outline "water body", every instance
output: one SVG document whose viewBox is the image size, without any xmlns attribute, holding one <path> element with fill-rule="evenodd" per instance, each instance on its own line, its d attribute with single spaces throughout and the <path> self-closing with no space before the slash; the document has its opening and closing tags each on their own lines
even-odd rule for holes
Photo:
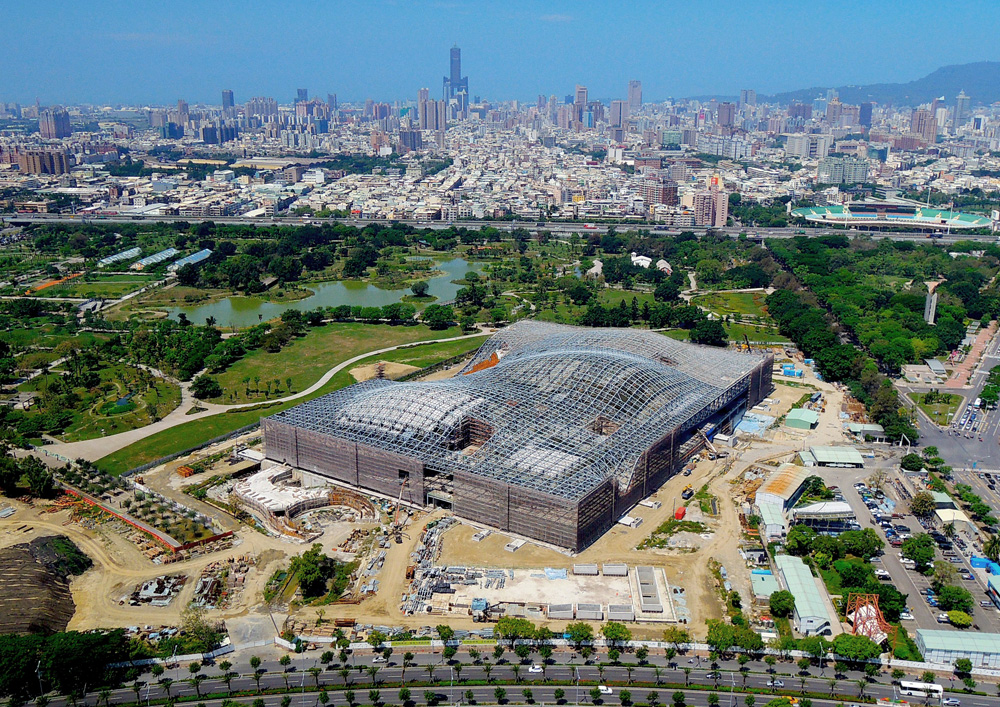
<svg viewBox="0 0 1000 707">
<path fill-rule="evenodd" d="M 176 320 L 182 311 L 194 324 L 203 324 L 208 317 L 213 316 L 218 326 L 227 327 L 231 325 L 246 327 L 277 317 L 286 309 L 311 310 L 320 307 L 334 307 L 342 305 L 359 306 L 380 306 L 400 302 L 405 295 L 410 294 L 409 288 L 389 290 L 379 288 L 369 283 L 353 281 L 338 281 L 313 284 L 308 287 L 315 292 L 312 296 L 293 302 L 263 302 L 254 298 L 235 296 L 216 302 L 195 306 L 167 308 L 169 317 Z M 437 302 L 453 300 L 461 286 L 451 281 L 464 278 L 468 272 L 482 273 L 482 263 L 469 263 L 462 257 L 440 262 L 435 268 L 445 274 L 428 279 L 428 294 L 437 297 Z"/>
</svg>

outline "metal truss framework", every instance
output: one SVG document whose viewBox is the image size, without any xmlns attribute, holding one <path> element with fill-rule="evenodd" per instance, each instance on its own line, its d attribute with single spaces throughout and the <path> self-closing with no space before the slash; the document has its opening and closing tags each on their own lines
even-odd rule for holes
<svg viewBox="0 0 1000 707">
<path fill-rule="evenodd" d="M 380 380 L 362 382 L 270 417 L 283 425 L 343 439 L 418 460 L 428 469 L 445 474 L 463 472 L 573 501 L 579 500 L 611 478 L 621 495 L 633 485 L 642 454 L 666 437 L 693 430 L 755 385 L 759 391 L 765 368 L 769 387 L 770 358 L 683 343 L 654 332 L 629 329 L 590 329 L 527 321 L 509 326 L 489 339 L 457 377 L 442 381 L 402 383 Z"/>
</svg>

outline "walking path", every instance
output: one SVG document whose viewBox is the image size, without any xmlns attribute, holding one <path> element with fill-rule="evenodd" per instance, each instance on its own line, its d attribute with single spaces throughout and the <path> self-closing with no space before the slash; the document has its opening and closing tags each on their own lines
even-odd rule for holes
<svg viewBox="0 0 1000 707">
<path fill-rule="evenodd" d="M 967 385 L 979 361 L 984 350 L 996 333 L 997 323 L 994 319 L 986 329 L 980 330 L 973 345 L 963 361 L 955 367 L 952 378 L 945 383 L 945 388 L 961 388 Z"/>
<path fill-rule="evenodd" d="M 45 449 L 71 459 L 81 458 L 94 461 L 157 433 L 187 422 L 199 420 L 230 411 L 256 407 L 264 403 L 254 402 L 231 405 L 208 403 L 196 400 L 191 391 L 191 382 L 177 382 L 181 389 L 181 404 L 157 423 L 106 437 L 69 443 L 48 445 Z M 266 402 L 270 404 L 283 403 L 306 397 L 317 391 L 325 385 L 339 372 L 365 358 L 390 352 L 398 349 L 434 343 L 442 343 L 489 335 L 489 332 L 480 332 L 461 336 L 402 344 L 362 353 L 338 364 L 327 371 L 312 385 L 297 393 Z M 188 415 L 187 411 L 196 404 L 203 408 L 202 412 Z"/>
</svg>

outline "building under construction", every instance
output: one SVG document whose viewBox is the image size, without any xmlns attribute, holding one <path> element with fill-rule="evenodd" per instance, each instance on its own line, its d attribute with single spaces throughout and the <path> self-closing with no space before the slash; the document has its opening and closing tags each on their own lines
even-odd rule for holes
<svg viewBox="0 0 1000 707">
<path fill-rule="evenodd" d="M 742 412 L 770 392 L 773 357 L 681 343 L 655 332 L 627 329 L 590 329 L 526 321 L 508 327 L 489 339 L 455 378 L 431 382 L 364 381 L 262 420 L 266 458 L 316 474 L 421 505 L 443 506 L 472 521 L 578 552 L 593 542 L 638 501 L 654 491 L 718 432 L 729 433 Z"/>
</svg>

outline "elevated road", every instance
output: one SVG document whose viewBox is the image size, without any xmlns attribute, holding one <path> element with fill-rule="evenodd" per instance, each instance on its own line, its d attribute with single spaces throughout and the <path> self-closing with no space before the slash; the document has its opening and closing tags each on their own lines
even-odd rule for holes
<svg viewBox="0 0 1000 707">
<path fill-rule="evenodd" d="M 683 231 L 691 231 L 701 234 L 710 229 L 734 237 L 742 233 L 755 238 L 786 238 L 798 235 L 816 235 L 833 232 L 848 235 L 866 235 L 876 238 L 916 241 L 928 240 L 948 242 L 967 240 L 982 242 L 994 242 L 998 240 L 996 235 L 972 235 L 961 232 L 935 233 L 932 240 L 928 231 L 886 232 L 871 230 L 837 230 L 811 227 L 758 228 L 739 226 L 711 229 L 702 226 L 685 228 L 667 227 L 630 221 L 593 223 L 550 221 L 480 221 L 476 220 L 434 221 L 372 219 L 320 219 L 296 216 L 281 216 L 262 218 L 224 217 L 136 216 L 119 215 L 107 216 L 91 216 L 60 214 L 0 214 L 0 223 L 7 225 L 24 225 L 39 223 L 116 224 L 143 222 L 148 223 L 195 223 L 210 222 L 229 225 L 290 226 L 336 222 L 361 228 L 374 224 L 405 224 L 413 227 L 439 230 L 455 227 L 477 229 L 489 226 L 508 233 L 520 227 L 532 233 L 547 231 L 556 234 L 578 234 L 603 233 L 612 227 L 619 231 L 630 229 L 644 229 L 655 235 L 676 235 Z"/>
</svg>

